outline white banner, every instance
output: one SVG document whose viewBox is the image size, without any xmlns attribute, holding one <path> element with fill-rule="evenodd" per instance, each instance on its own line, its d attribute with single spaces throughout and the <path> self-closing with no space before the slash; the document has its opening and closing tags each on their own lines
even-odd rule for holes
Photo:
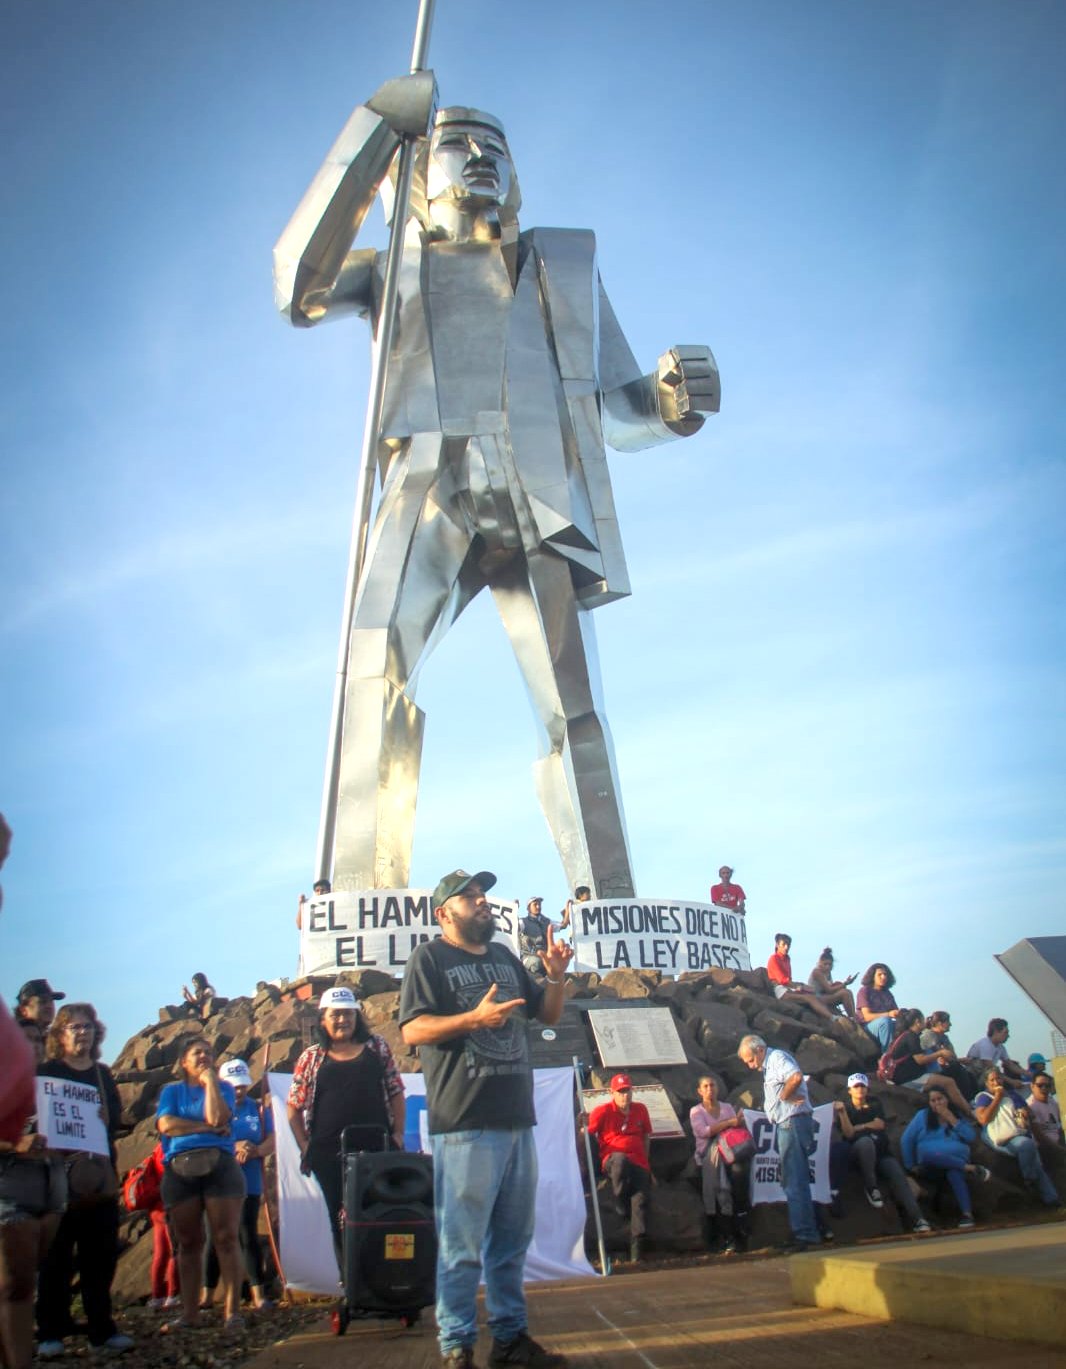
<svg viewBox="0 0 1066 1369">
<path fill-rule="evenodd" d="M 415 946 L 440 934 L 440 928 L 430 909 L 431 889 L 393 889 L 389 890 L 343 891 L 309 899 L 302 906 L 300 954 L 301 974 L 373 968 L 400 977 Z M 497 923 L 497 937 L 517 953 L 518 902 L 488 899 Z"/>
<path fill-rule="evenodd" d="M 572 926 L 577 970 L 603 972 L 618 968 L 651 969 L 676 977 L 685 972 L 720 968 L 743 970 L 751 969 L 744 918 L 719 906 L 682 900 L 635 898 L 572 904 Z"/>
<path fill-rule="evenodd" d="M 96 1085 L 77 1083 L 64 1079 L 43 1076 L 36 1079 L 37 1115 L 37 1130 L 46 1136 L 49 1149 L 80 1151 L 109 1156 L 110 1148 L 102 1111 L 100 1092 Z"/>
<path fill-rule="evenodd" d="M 755 1141 L 755 1155 L 750 1165 L 752 1205 L 787 1201 L 780 1180 L 780 1158 L 777 1141 L 777 1127 L 761 1112 L 745 1107 L 743 1111 L 745 1121 Z M 833 1104 L 828 1104 L 813 1108 L 813 1121 L 816 1149 L 809 1159 L 812 1201 L 827 1204 L 831 1201 L 829 1175 L 829 1155 L 833 1121 Z"/>
<path fill-rule="evenodd" d="M 534 1132 L 539 1164 L 534 1239 L 526 1257 L 525 1282 L 596 1275 L 584 1254 L 585 1205 L 575 1146 L 572 1068 L 534 1070 L 534 1099 L 538 1122 Z M 269 1073 L 268 1080 L 276 1130 L 281 1258 L 288 1284 L 297 1290 L 328 1295 L 338 1293 L 338 1274 L 325 1204 L 317 1181 L 299 1172 L 299 1151 L 288 1123 L 286 1103 L 292 1075 Z M 407 1149 L 419 1149 L 416 1137 L 426 1137 L 424 1075 L 405 1073 Z"/>
</svg>

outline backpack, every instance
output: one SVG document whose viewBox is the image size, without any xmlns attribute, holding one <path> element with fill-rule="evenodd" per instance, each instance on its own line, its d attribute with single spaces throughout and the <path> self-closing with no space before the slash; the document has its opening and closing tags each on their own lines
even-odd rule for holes
<svg viewBox="0 0 1066 1369">
<path fill-rule="evenodd" d="M 904 1055 L 900 1056 L 893 1053 L 897 1042 L 893 1042 L 878 1060 L 877 1075 L 882 1082 L 892 1083 L 897 1069 L 902 1061 L 910 1057 Z"/>
<path fill-rule="evenodd" d="M 133 1167 L 125 1177 L 122 1186 L 122 1195 L 124 1206 L 128 1212 L 149 1211 L 159 1206 L 161 1201 L 161 1181 L 162 1175 L 158 1145 L 141 1163 Z"/>
</svg>

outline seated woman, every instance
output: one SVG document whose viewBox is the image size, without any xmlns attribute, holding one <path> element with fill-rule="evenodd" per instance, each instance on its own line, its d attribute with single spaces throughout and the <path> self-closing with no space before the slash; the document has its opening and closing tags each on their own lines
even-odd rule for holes
<svg viewBox="0 0 1066 1369">
<path fill-rule="evenodd" d="M 732 1144 L 725 1139 L 725 1133 L 745 1127 L 743 1113 L 735 1111 L 728 1102 L 719 1101 L 717 1080 L 711 1075 L 702 1075 L 698 1081 L 699 1103 L 690 1110 L 690 1121 L 695 1142 L 695 1161 L 700 1171 L 705 1218 L 704 1238 L 708 1249 L 714 1249 L 720 1233 L 725 1241 L 723 1254 L 735 1254 L 746 1242 L 750 1160 L 754 1152 L 754 1138 L 732 1138 L 739 1144 Z"/>
<path fill-rule="evenodd" d="M 778 932 L 775 936 L 775 952 L 768 958 L 767 973 L 772 985 L 775 996 L 779 999 L 787 998 L 810 1008 L 819 1016 L 831 1020 L 836 1016 L 807 986 L 793 980 L 789 953 L 792 939 L 788 934 Z"/>
<path fill-rule="evenodd" d="M 857 976 L 853 974 L 841 982 L 833 979 L 834 956 L 831 948 L 826 947 L 822 951 L 816 964 L 809 977 L 808 986 L 814 992 L 824 1005 L 830 1008 L 841 1008 L 848 1017 L 855 1017 L 855 1001 L 849 986 Z"/>
<path fill-rule="evenodd" d="M 874 962 L 863 975 L 856 1001 L 857 1014 L 868 1032 L 878 1040 L 883 1051 L 887 1050 L 892 1042 L 894 1034 L 894 1022 L 899 1010 L 891 991 L 895 983 L 895 975 L 885 963 Z"/>
<path fill-rule="evenodd" d="M 199 1297 L 206 1218 L 225 1287 L 225 1327 L 237 1331 L 244 1325 L 239 1312 L 242 1274 L 239 1246 L 239 1223 L 246 1192 L 243 1173 L 237 1161 L 231 1127 L 236 1101 L 232 1086 L 219 1080 L 212 1048 L 205 1038 L 192 1035 L 181 1040 L 178 1059 L 179 1081 L 164 1086 L 157 1104 L 157 1128 L 163 1139 L 164 1161 L 161 1195 L 177 1245 L 182 1315 L 169 1329 L 193 1328 L 200 1324 Z"/>
<path fill-rule="evenodd" d="M 848 1097 L 834 1102 L 835 1119 L 848 1146 L 848 1160 L 862 1175 L 866 1198 L 873 1208 L 883 1208 L 884 1200 L 878 1180 L 883 1180 L 913 1232 L 928 1233 L 932 1228 L 922 1215 L 904 1171 L 889 1149 L 884 1111 L 879 1099 L 869 1096 L 867 1075 L 855 1072 L 847 1080 Z"/>
<path fill-rule="evenodd" d="M 953 1112 L 948 1096 L 940 1084 L 932 1084 L 927 1091 L 928 1107 L 915 1114 L 900 1140 L 904 1166 L 920 1181 L 945 1177 L 952 1190 L 961 1213 L 959 1229 L 969 1229 L 975 1225 L 967 1179 L 972 1178 L 984 1182 L 991 1176 L 986 1167 L 970 1163 L 970 1147 L 977 1134 L 975 1126 L 969 1121 Z"/>
<path fill-rule="evenodd" d="M 1024 1098 L 1009 1086 L 1000 1067 L 995 1064 L 987 1069 L 983 1078 L 983 1087 L 974 1100 L 974 1110 L 985 1140 L 995 1150 L 1013 1157 L 1017 1162 L 1026 1186 L 1035 1192 L 1045 1206 L 1057 1208 L 1060 1204 L 1059 1194 L 1043 1166 L 1037 1144 L 1032 1135 L 1031 1120 Z"/>
<path fill-rule="evenodd" d="M 885 1054 L 885 1061 L 891 1064 L 890 1082 L 920 1091 L 926 1089 L 930 1083 L 936 1082 L 943 1088 L 956 1112 L 972 1120 L 973 1110 L 952 1077 L 942 1072 L 943 1065 L 950 1062 L 951 1052 L 938 1050 L 922 1051 L 919 1031 L 923 1022 L 923 1014 L 917 1009 L 901 1009 L 896 1020 L 896 1036 Z"/>
<path fill-rule="evenodd" d="M 938 1010 L 925 1019 L 924 1027 L 920 1033 L 920 1046 L 923 1051 L 937 1053 L 940 1064 L 940 1072 L 954 1080 L 967 1103 L 971 1103 L 976 1092 L 976 1083 L 973 1075 L 958 1058 L 951 1041 L 947 1034 L 951 1026 L 950 1016 L 946 1011 Z"/>
<path fill-rule="evenodd" d="M 189 1015 L 205 1022 L 210 1016 L 214 1007 L 215 990 L 209 983 L 205 974 L 197 971 L 192 977 L 192 992 L 188 987 L 183 985 L 182 994 Z"/>
<path fill-rule="evenodd" d="M 301 1153 L 301 1172 L 314 1175 L 322 1191 L 331 1225 L 339 1264 L 341 1256 L 340 1214 L 343 1203 L 341 1139 L 346 1126 L 361 1127 L 361 1150 L 382 1150 L 391 1142 L 397 1150 L 403 1150 L 405 1119 L 404 1087 L 387 1041 L 371 1032 L 350 989 L 337 987 L 327 990 L 320 1000 L 319 1042 L 303 1052 L 296 1064 L 287 1104 L 289 1122 Z"/>
</svg>

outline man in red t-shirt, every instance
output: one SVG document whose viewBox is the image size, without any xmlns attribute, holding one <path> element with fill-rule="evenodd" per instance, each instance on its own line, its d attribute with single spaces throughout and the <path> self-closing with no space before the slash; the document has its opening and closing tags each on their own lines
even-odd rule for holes
<svg viewBox="0 0 1066 1369">
<path fill-rule="evenodd" d="M 731 867 L 724 865 L 719 870 L 721 882 L 711 887 L 711 900 L 712 904 L 730 909 L 744 916 L 746 912 L 746 898 L 744 890 L 740 885 L 730 882 L 733 871 Z"/>
<path fill-rule="evenodd" d="M 628 1074 L 616 1074 L 610 1081 L 611 1101 L 595 1108 L 588 1120 L 588 1132 L 598 1140 L 602 1170 L 610 1182 L 616 1208 L 620 1216 L 630 1220 L 630 1259 L 637 1262 L 642 1257 L 647 1221 L 647 1211 L 652 1180 L 648 1152 L 652 1128 L 649 1112 L 643 1104 L 632 1101 L 632 1085 Z"/>
<path fill-rule="evenodd" d="M 789 998 L 811 1008 L 817 1015 L 830 1020 L 836 1020 L 837 1015 L 825 1005 L 815 992 L 806 985 L 792 979 L 790 952 L 792 939 L 788 934 L 777 932 L 775 936 L 775 952 L 768 958 L 767 974 L 777 999 Z"/>
</svg>

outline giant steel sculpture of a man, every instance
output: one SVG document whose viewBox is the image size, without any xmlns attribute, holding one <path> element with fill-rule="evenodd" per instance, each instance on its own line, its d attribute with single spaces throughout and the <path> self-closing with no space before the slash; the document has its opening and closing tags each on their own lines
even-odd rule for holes
<svg viewBox="0 0 1066 1369">
<path fill-rule="evenodd" d="M 633 895 L 634 882 L 613 749 L 602 705 L 591 609 L 630 593 L 604 448 L 634 451 L 695 433 L 719 406 L 718 370 L 707 347 L 675 347 L 649 375 L 640 372 L 600 282 L 592 231 L 518 228 L 519 188 L 501 123 L 489 113 L 463 107 L 433 112 L 432 80 L 413 76 L 388 83 L 352 115 L 274 250 L 278 307 L 298 327 L 349 312 L 372 319 L 381 297 L 382 253 L 351 247 L 378 190 L 391 213 L 390 169 L 402 135 L 422 132 L 400 267 L 398 305 L 376 450 L 383 486 L 355 602 L 345 697 L 333 871 L 336 888 L 407 887 L 425 714 L 414 703 L 416 677 L 434 644 L 481 589 L 491 589 L 542 727 L 541 757 L 534 766 L 538 793 L 571 887 L 589 883 L 598 897 Z"/>
</svg>

